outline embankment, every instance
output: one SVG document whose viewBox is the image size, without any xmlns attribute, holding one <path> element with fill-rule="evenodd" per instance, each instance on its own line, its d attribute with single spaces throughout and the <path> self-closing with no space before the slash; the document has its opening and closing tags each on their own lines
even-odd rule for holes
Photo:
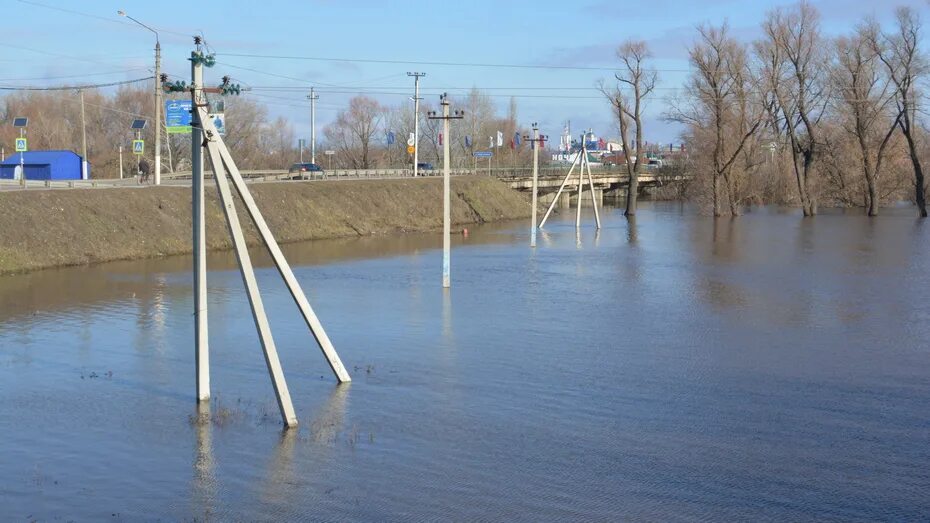
<svg viewBox="0 0 930 523">
<path fill-rule="evenodd" d="M 191 253 L 190 187 L 163 187 L 6 191 L 0 193 L 0 274 L 52 267 Z M 421 179 L 293 182 L 250 184 L 250 189 L 275 237 L 282 243 L 317 239 L 414 231 L 440 230 L 442 226 L 442 178 Z M 459 177 L 452 179 L 452 222 L 458 225 L 519 218 L 529 215 L 530 205 L 526 197 L 494 179 Z M 208 250 L 231 249 L 228 231 L 212 183 L 208 183 L 206 213 Z M 246 227 L 249 245 L 258 245 L 260 240 L 243 206 L 238 205 L 240 220 Z"/>
</svg>

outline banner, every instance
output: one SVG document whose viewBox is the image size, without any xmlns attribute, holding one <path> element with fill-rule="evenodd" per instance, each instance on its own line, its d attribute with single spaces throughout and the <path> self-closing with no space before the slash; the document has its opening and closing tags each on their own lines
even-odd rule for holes
<svg viewBox="0 0 930 523">
<path fill-rule="evenodd" d="M 502 147 L 503 145 L 503 133 L 500 131 L 498 131 L 497 134 L 497 147 Z"/>
</svg>

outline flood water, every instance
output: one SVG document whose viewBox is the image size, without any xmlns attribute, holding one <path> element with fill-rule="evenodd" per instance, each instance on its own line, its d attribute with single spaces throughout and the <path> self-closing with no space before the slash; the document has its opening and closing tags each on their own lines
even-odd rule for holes
<svg viewBox="0 0 930 523">
<path fill-rule="evenodd" d="M 930 515 L 930 224 L 915 219 L 911 209 L 890 210 L 877 219 L 835 212 L 804 220 L 795 210 L 765 209 L 717 222 L 679 204 L 645 204 L 633 227 L 615 210 L 605 210 L 604 228 L 596 235 L 591 215 L 577 237 L 572 212 L 550 221 L 535 252 L 528 247 L 528 227 L 522 222 L 471 228 L 470 237 L 454 239 L 451 293 L 441 290 L 441 236 L 414 235 L 286 245 L 285 251 L 354 382 L 338 387 L 277 273 L 260 258 L 259 280 L 300 426 L 284 432 L 235 261 L 229 252 L 210 256 L 209 301 L 213 401 L 200 413 L 195 403 L 190 257 L 115 263 L 0 278 L 0 517 L 4 521 L 429 521 L 926 520 Z"/>
</svg>

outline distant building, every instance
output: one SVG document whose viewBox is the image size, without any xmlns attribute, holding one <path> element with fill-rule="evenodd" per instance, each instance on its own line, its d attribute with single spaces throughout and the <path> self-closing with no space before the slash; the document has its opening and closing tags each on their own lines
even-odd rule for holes
<svg viewBox="0 0 930 523">
<path fill-rule="evenodd" d="M 0 165 L 0 179 L 20 179 L 21 154 L 27 180 L 78 180 L 82 179 L 81 167 L 82 157 L 72 151 L 59 150 L 57 151 L 30 151 L 22 153 L 14 153 L 8 156 Z M 90 164 L 87 163 L 87 176 L 90 177 Z"/>
</svg>

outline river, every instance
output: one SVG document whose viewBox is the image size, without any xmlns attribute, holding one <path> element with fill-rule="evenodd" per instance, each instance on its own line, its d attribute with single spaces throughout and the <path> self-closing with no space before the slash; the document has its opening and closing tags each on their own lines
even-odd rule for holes
<svg viewBox="0 0 930 523">
<path fill-rule="evenodd" d="M 229 252 L 210 255 L 209 302 L 213 400 L 207 409 L 196 408 L 190 258 L 180 257 L 44 271 L 0 278 L 0 515 L 4 521 L 346 521 L 870 520 L 923 520 L 930 516 L 930 225 L 913 217 L 912 209 L 892 209 L 876 219 L 832 210 L 808 220 L 792 209 L 758 209 L 735 220 L 714 220 L 680 204 L 646 202 L 632 227 L 615 208 L 604 210 L 604 228 L 595 234 L 591 215 L 577 236 L 572 212 L 551 219 L 534 252 L 529 246 L 524 222 L 477 226 L 454 238 L 451 293 L 441 290 L 441 237 L 434 234 L 323 241 L 289 245 L 284 249 L 354 381 L 338 387 L 275 270 L 260 256 L 258 276 L 300 426 L 284 432 L 234 257 Z"/>
</svg>

